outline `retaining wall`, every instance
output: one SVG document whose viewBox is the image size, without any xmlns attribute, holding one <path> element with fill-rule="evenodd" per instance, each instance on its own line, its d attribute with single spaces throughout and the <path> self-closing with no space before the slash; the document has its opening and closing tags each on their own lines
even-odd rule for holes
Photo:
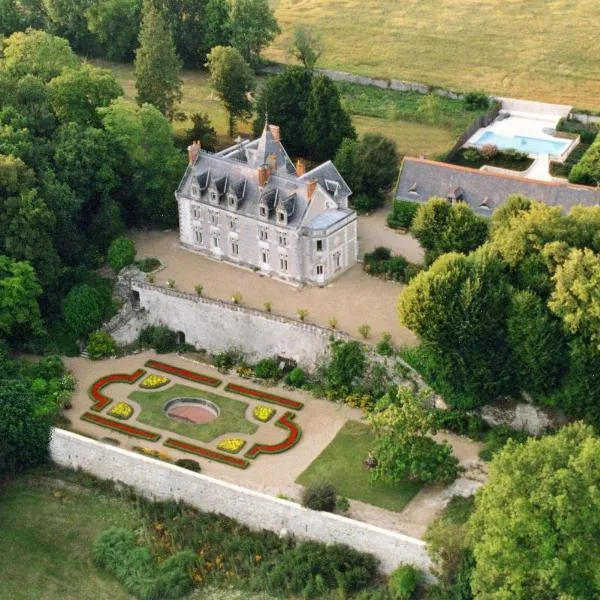
<svg viewBox="0 0 600 600">
<path fill-rule="evenodd" d="M 93 440 L 68 431 L 54 428 L 49 451 L 52 459 L 58 465 L 72 469 L 81 469 L 103 479 L 113 480 L 132 487 L 145 497 L 162 500 L 180 500 L 203 511 L 219 513 L 237 520 L 254 529 L 265 529 L 278 533 L 286 532 L 296 536 L 328 543 L 343 543 L 360 551 L 372 553 L 381 561 L 381 570 L 390 572 L 401 563 L 408 563 L 426 572 L 432 567 L 423 542 L 411 537 L 333 514 L 309 510 L 289 501 L 279 499 L 183 469 L 179 467 Z"/>
</svg>

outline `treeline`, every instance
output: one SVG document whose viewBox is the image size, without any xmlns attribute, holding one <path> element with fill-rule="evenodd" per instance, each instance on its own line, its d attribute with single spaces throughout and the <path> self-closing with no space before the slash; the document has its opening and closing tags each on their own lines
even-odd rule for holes
<svg viewBox="0 0 600 600">
<path fill-rule="evenodd" d="M 398 306 L 400 321 L 421 336 L 420 349 L 407 354 L 454 407 L 469 409 L 501 396 L 528 392 L 538 404 L 559 407 L 570 415 L 600 426 L 600 291 L 600 207 L 575 207 L 566 215 L 561 209 L 519 196 L 513 196 L 491 216 L 489 227 L 462 204 L 452 206 L 442 199 L 431 200 L 417 211 L 411 229 L 425 248 L 432 263 L 428 270 L 415 277 L 401 297 Z"/>
<path fill-rule="evenodd" d="M 62 300 L 74 285 L 90 279 L 86 269 L 98 268 L 111 242 L 128 226 L 141 225 L 166 227 L 177 225 L 177 215 L 173 192 L 185 167 L 184 155 L 174 145 L 170 124 L 156 108 L 147 104 L 138 107 L 121 99 L 123 92 L 109 71 L 82 64 L 65 40 L 38 30 L 14 33 L 4 41 L 4 53 L 0 63 L 0 238 L 2 301 L 0 317 L 0 335 L 10 340 L 23 340 L 43 334 L 42 320 L 61 318 Z"/>
<path fill-rule="evenodd" d="M 192 68 L 202 67 L 210 50 L 216 46 L 235 46 L 249 63 L 258 63 L 261 52 L 275 37 L 280 31 L 275 18 L 266 0 L 136 0 L 4 0 L 0 5 L 0 35 L 7 35 L 30 28 L 41 29 L 68 40 L 75 52 L 90 57 L 104 57 L 111 60 L 132 62 L 137 47 L 142 18 L 153 8 L 161 12 L 168 21 L 178 55 L 186 66 Z"/>
</svg>

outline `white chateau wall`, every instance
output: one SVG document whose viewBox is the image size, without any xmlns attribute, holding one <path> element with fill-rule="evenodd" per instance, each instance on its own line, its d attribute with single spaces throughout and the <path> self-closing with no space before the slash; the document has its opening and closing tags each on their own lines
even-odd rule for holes
<svg viewBox="0 0 600 600">
<path fill-rule="evenodd" d="M 185 333 L 186 342 L 212 353 L 218 353 L 233 347 L 238 348 L 252 361 L 277 355 L 295 360 L 305 368 L 314 369 L 328 352 L 332 334 L 339 338 L 347 338 L 343 334 L 321 327 L 216 300 L 201 297 L 188 293 L 132 281 L 132 289 L 140 294 L 140 306 L 144 311 L 122 329 L 112 333 L 118 343 L 130 343 L 136 338 L 130 336 L 143 325 L 163 324 L 176 331 Z"/>
<path fill-rule="evenodd" d="M 221 513 L 256 529 L 265 529 L 278 533 L 285 531 L 296 536 L 328 543 L 341 543 L 374 555 L 380 560 L 382 571 L 389 572 L 401 563 L 407 563 L 425 571 L 430 570 L 431 564 L 422 541 L 394 532 L 336 515 L 306 509 L 294 503 L 269 496 L 199 474 L 66 431 L 54 428 L 49 451 L 52 460 L 61 466 L 73 469 L 82 469 L 102 479 L 117 481 L 134 488 L 144 496 L 161 500 L 181 500 L 203 511 Z"/>
</svg>

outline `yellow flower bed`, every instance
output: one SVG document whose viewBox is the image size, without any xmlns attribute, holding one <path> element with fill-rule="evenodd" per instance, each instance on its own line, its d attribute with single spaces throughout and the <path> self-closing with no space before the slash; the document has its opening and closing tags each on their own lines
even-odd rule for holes
<svg viewBox="0 0 600 600">
<path fill-rule="evenodd" d="M 147 389 L 155 389 L 163 386 L 170 382 L 170 379 L 164 376 L 156 375 L 149 375 L 141 382 L 140 387 Z"/>
<path fill-rule="evenodd" d="M 139 447 L 135 449 L 143 454 L 160 460 L 166 462 L 173 462 L 171 455 L 166 452 L 161 451 L 146 447 Z"/>
<path fill-rule="evenodd" d="M 240 438 L 228 438 L 218 443 L 217 448 L 224 451 L 234 454 L 238 453 L 242 449 L 246 443 L 246 441 Z"/>
<path fill-rule="evenodd" d="M 253 415 L 258 421 L 265 422 L 269 421 L 273 416 L 275 412 L 273 408 L 262 405 L 257 405 L 253 410 Z"/>
<path fill-rule="evenodd" d="M 133 413 L 133 409 L 132 406 L 125 402 L 119 402 L 108 411 L 108 415 L 115 417 L 122 420 L 126 420 L 130 418 Z"/>
</svg>

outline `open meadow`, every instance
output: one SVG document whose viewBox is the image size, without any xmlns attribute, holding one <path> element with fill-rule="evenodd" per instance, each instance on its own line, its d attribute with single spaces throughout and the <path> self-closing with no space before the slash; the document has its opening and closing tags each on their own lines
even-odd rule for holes
<svg viewBox="0 0 600 600">
<path fill-rule="evenodd" d="M 322 32 L 326 49 L 318 66 L 378 77 L 405 79 L 458 89 L 480 89 L 500 95 L 551 102 L 566 103 L 592 109 L 600 109 L 600 47 L 595 26 L 600 16 L 600 3 L 596 0 L 420 0 L 282 0 L 271 0 L 283 33 L 265 55 L 269 58 L 284 62 L 291 61 L 285 50 L 285 41 L 296 23 L 307 23 Z"/>
</svg>

